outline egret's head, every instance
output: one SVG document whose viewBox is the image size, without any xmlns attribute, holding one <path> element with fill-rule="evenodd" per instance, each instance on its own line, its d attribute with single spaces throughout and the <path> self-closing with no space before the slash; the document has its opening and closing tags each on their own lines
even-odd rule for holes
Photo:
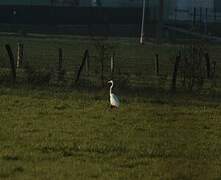
<svg viewBox="0 0 221 180">
<path fill-rule="evenodd" d="M 113 84 L 113 80 L 109 80 L 111 81 L 108 81 L 108 84 Z"/>
</svg>

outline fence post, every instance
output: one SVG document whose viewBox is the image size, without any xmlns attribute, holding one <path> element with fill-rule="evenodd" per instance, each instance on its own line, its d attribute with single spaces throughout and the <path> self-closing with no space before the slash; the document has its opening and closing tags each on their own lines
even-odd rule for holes
<svg viewBox="0 0 221 180">
<path fill-rule="evenodd" d="M 58 69 L 59 73 L 62 69 L 63 59 L 63 53 L 62 48 L 59 48 L 59 58 Z"/>
<path fill-rule="evenodd" d="M 11 66 L 12 76 L 13 84 L 16 80 L 16 71 L 14 57 L 13 53 L 9 44 L 6 44 L 5 47 L 9 56 L 10 64 Z"/>
<path fill-rule="evenodd" d="M 214 78 L 215 77 L 216 67 L 216 61 L 213 61 L 212 64 L 213 64 L 213 68 L 212 77 Z"/>
<path fill-rule="evenodd" d="M 101 55 L 100 59 L 101 57 L 100 62 L 101 60 L 101 84 L 103 88 L 104 85 L 104 64 L 105 52 L 105 48 L 103 44 L 102 48 Z"/>
<path fill-rule="evenodd" d="M 61 79 L 62 74 L 63 60 L 63 52 L 62 48 L 59 48 L 58 51 L 58 71 L 57 73 L 58 81 L 62 80 Z"/>
<path fill-rule="evenodd" d="M 89 54 L 89 51 L 87 50 L 85 50 L 82 62 L 78 71 L 77 76 L 75 82 L 76 84 L 78 82 L 82 71 L 85 64 L 87 58 Z"/>
<path fill-rule="evenodd" d="M 111 74 L 111 79 L 113 79 L 115 66 L 115 53 L 113 53 L 111 57 L 111 68 L 110 66 Z"/>
<path fill-rule="evenodd" d="M 24 47 L 22 43 L 18 43 L 17 46 L 17 58 L 16 67 L 19 68 L 23 63 L 23 57 L 24 51 Z"/>
<path fill-rule="evenodd" d="M 176 90 L 176 84 L 177 76 L 179 65 L 179 63 L 181 58 L 181 54 L 179 51 L 179 54 L 176 58 L 176 60 L 174 66 L 173 74 L 172 81 L 172 88 L 171 88 L 174 93 Z"/>
<path fill-rule="evenodd" d="M 89 52 L 86 58 L 86 63 L 85 61 L 86 65 L 86 73 L 88 77 L 89 75 L 90 63 L 90 59 Z"/>
<path fill-rule="evenodd" d="M 155 72 L 156 76 L 159 76 L 159 54 L 155 54 L 155 58 L 156 56 L 155 61 Z"/>
<path fill-rule="evenodd" d="M 207 74 L 207 78 L 210 78 L 210 59 L 208 51 L 206 54 L 205 52 L 205 56 L 204 54 L 206 62 Z"/>
</svg>

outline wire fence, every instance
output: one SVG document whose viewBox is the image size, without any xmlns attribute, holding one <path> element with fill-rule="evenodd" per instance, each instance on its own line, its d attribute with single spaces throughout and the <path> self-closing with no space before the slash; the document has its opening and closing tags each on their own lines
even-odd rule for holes
<svg viewBox="0 0 221 180">
<path fill-rule="evenodd" d="M 13 69 L 12 66 L 15 66 L 16 76 L 16 83 L 23 83 L 25 82 L 42 84 L 61 85 L 85 83 L 91 86 L 102 86 L 108 79 L 113 79 L 119 83 L 123 87 L 133 87 L 146 88 L 144 87 L 170 88 L 173 82 L 176 61 L 176 57 L 163 56 L 160 54 L 153 54 L 147 57 L 143 56 L 137 57 L 121 56 L 117 54 L 110 53 L 102 57 L 98 54 L 94 53 L 94 51 L 89 49 L 87 57 L 84 51 L 77 51 L 68 49 L 56 48 L 39 48 L 39 45 L 24 48 L 24 52 L 19 52 L 17 45 L 15 45 L 12 52 L 14 56 L 14 65 L 11 64 L 10 58 L 4 46 L 2 47 L 0 55 L 1 62 L 0 65 L 0 80 L 2 83 L 11 81 Z M 221 53 L 219 49 L 219 48 L 213 50 L 217 53 L 210 52 L 210 66 L 211 72 L 216 74 L 211 78 L 204 81 L 216 80 L 216 87 L 220 86 L 220 82 L 221 63 L 220 58 Z M 177 72 L 176 78 L 177 86 L 181 87 L 182 82 L 181 73 Z M 22 62 L 16 69 L 17 63 L 18 65 L 19 54 L 23 54 Z M 202 60 L 203 68 L 207 65 L 205 60 Z M 79 80 L 76 79 L 79 74 Z M 59 51 L 63 51 L 61 55 Z"/>
<path fill-rule="evenodd" d="M 177 8 L 172 10 L 171 12 L 172 12 L 170 16 L 169 15 L 169 19 L 174 20 L 184 20 L 196 22 L 201 23 L 220 23 L 221 21 L 221 14 L 219 10 L 218 12 L 216 8 L 194 7 L 190 9 L 179 9 Z"/>
</svg>

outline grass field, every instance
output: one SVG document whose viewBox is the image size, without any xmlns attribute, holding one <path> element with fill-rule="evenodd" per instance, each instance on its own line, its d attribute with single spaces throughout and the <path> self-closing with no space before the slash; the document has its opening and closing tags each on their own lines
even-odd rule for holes
<svg viewBox="0 0 221 180">
<path fill-rule="evenodd" d="M 121 95 L 122 106 L 117 110 L 111 110 L 108 105 L 108 94 L 104 91 L 90 92 L 77 90 L 64 92 L 54 89 L 44 89 L 46 90 L 23 88 L 1 88 L 0 105 L 1 122 L 0 131 L 0 178 L 13 179 L 221 179 L 220 155 L 221 151 L 221 107 L 219 101 L 201 97 L 197 98 L 189 95 L 181 96 L 155 95 L 143 97 L 134 95 L 132 97 Z"/>
<path fill-rule="evenodd" d="M 121 89 L 118 84 L 114 91 L 120 97 L 121 107 L 115 110 L 110 110 L 108 99 L 109 94 L 108 87 L 102 88 L 58 87 L 50 86 L 34 86 L 17 82 L 17 84 L 1 84 L 0 89 L 0 179 L 103 179 L 184 179 L 221 179 L 221 121 L 221 107 L 220 84 L 217 85 L 216 93 L 188 93 L 179 91 L 175 94 L 168 93 L 167 89 L 159 89 L 153 86 L 145 89 Z M 18 41 L 24 42 L 26 49 L 26 58 L 35 66 L 41 68 L 57 64 L 57 48 L 62 47 L 65 53 L 64 61 L 66 68 L 74 69 L 74 65 L 81 61 L 82 52 L 87 48 L 93 52 L 93 46 L 87 38 L 59 37 L 6 37 L 0 36 L 0 47 L 1 67 L 8 67 L 7 55 L 4 49 L 4 44 L 9 43 L 15 48 Z M 170 73 L 169 57 L 174 53 L 177 45 L 164 44 L 159 46 L 150 43 L 139 47 L 133 39 L 114 39 L 113 43 L 118 47 L 117 54 L 121 57 L 118 61 L 120 67 L 133 75 L 138 75 L 137 79 L 144 76 L 145 83 L 154 72 L 153 67 L 153 59 L 156 52 L 160 54 L 161 60 L 162 73 Z M 220 64 L 219 60 L 221 45 L 210 45 L 211 57 L 217 60 L 217 68 L 218 78 L 220 75 Z"/>
</svg>

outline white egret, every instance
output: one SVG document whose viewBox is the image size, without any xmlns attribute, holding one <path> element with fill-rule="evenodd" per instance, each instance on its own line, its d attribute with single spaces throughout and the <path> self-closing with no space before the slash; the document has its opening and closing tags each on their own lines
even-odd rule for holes
<svg viewBox="0 0 221 180">
<path fill-rule="evenodd" d="M 118 97 L 114 94 L 112 92 L 113 85 L 113 81 L 111 80 L 107 82 L 111 84 L 110 89 L 110 102 L 111 108 L 118 108 L 120 104 Z"/>
</svg>

